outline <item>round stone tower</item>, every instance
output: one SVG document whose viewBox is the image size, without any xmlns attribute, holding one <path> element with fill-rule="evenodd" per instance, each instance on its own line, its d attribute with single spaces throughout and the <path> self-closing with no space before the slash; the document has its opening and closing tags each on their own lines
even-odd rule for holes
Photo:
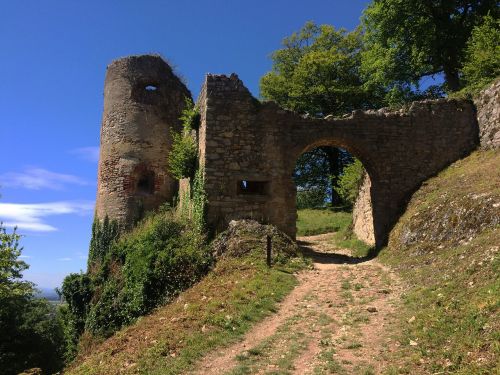
<svg viewBox="0 0 500 375">
<path fill-rule="evenodd" d="M 170 176 L 167 167 L 167 156 L 172 144 L 170 129 L 178 130 L 181 126 L 179 118 L 185 106 L 185 97 L 191 98 L 190 92 L 174 73 L 168 64 L 159 55 L 142 55 L 122 58 L 112 62 L 107 69 L 104 91 L 104 109 L 102 121 L 96 209 L 97 218 L 102 220 L 107 216 L 111 219 L 115 219 L 128 228 L 142 217 L 146 211 L 154 209 L 166 202 L 170 202 L 177 190 L 177 181 Z"/>
</svg>

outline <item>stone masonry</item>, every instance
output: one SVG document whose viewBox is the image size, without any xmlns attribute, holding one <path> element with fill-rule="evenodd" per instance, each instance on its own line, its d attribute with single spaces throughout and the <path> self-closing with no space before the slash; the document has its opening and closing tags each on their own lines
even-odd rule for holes
<svg viewBox="0 0 500 375">
<path fill-rule="evenodd" d="M 315 119 L 307 118 L 281 108 L 272 102 L 258 102 L 235 74 L 228 76 L 207 74 L 197 102 L 202 117 L 197 136 L 200 166 L 204 169 L 205 187 L 207 195 L 207 223 L 217 231 L 222 231 L 232 219 L 250 218 L 273 224 L 292 237 L 296 235 L 296 189 L 292 177 L 297 159 L 302 153 L 320 146 L 332 146 L 344 148 L 361 160 L 367 171 L 358 201 L 354 210 L 354 229 L 359 237 L 378 246 L 384 245 L 390 230 L 402 212 L 411 194 L 427 179 L 476 148 L 479 138 L 475 107 L 469 100 L 441 100 L 414 102 L 409 109 L 392 112 L 385 109 L 377 111 L 356 111 L 344 118 Z M 107 69 L 96 212 L 98 218 L 109 216 L 130 225 L 144 213 L 170 200 L 177 191 L 177 184 L 168 174 L 166 160 L 171 143 L 169 128 L 179 128 L 178 118 L 184 106 L 184 97 L 190 97 L 190 93 L 159 56 L 134 56 L 115 61 Z"/>
<path fill-rule="evenodd" d="M 200 161 L 205 167 L 205 186 L 208 197 L 208 223 L 222 231 L 231 219 L 250 218 L 273 224 L 292 237 L 296 234 L 296 188 L 291 177 L 298 157 L 305 152 L 319 146 L 332 146 L 344 148 L 360 159 L 367 171 L 370 181 L 359 198 L 364 202 L 363 214 L 355 214 L 354 227 L 362 238 L 379 246 L 385 243 L 388 233 L 403 210 L 408 199 L 421 183 L 454 161 L 470 153 L 478 144 L 478 130 L 474 106 L 470 101 L 442 100 L 416 102 L 406 111 L 355 111 L 350 116 L 339 119 L 311 119 L 283 109 L 272 102 L 261 103 L 252 96 L 235 74 L 228 76 L 208 74 L 198 101 L 202 118 L 200 130 Z"/>
<path fill-rule="evenodd" d="M 104 92 L 104 110 L 102 119 L 100 157 L 98 171 L 98 186 L 96 206 L 96 217 L 102 220 L 106 215 L 110 218 L 118 220 L 126 226 L 130 226 L 142 217 L 143 213 L 156 208 L 166 202 L 170 202 L 177 189 L 177 182 L 168 174 L 166 157 L 171 146 L 170 128 L 179 130 L 180 124 L 179 117 L 185 105 L 185 97 L 191 98 L 191 94 L 185 86 L 174 74 L 169 66 L 160 56 L 153 55 L 127 57 L 112 62 L 107 69 Z"/>
</svg>

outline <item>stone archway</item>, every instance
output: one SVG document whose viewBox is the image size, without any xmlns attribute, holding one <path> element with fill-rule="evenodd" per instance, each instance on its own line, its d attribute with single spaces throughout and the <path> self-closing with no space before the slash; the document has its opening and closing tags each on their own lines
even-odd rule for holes
<svg viewBox="0 0 500 375">
<path fill-rule="evenodd" d="M 353 146 L 335 139 L 323 139 L 309 145 L 296 156 L 295 160 L 295 164 L 290 164 L 291 170 L 287 173 L 291 176 L 298 158 L 303 154 L 316 148 L 325 146 L 332 147 L 341 148 L 347 151 L 361 162 L 365 171 L 362 177 L 362 181 L 358 197 L 353 208 L 352 217 L 353 215 L 353 230 L 359 239 L 370 245 L 376 245 L 375 236 L 375 230 L 372 203 L 372 186 L 371 181 L 374 175 L 377 180 L 377 172 L 367 155 L 360 156 L 358 150 L 353 150 Z M 296 195 L 293 198 L 294 203 L 290 201 L 290 204 L 295 204 L 295 210 L 297 213 L 296 200 Z M 379 198 L 374 197 L 375 201 Z"/>
<path fill-rule="evenodd" d="M 201 115 L 201 125 L 199 130 L 200 162 L 205 168 L 205 187 L 208 200 L 207 221 L 222 230 L 231 219 L 251 218 L 273 224 L 294 238 L 296 230 L 295 187 L 291 174 L 298 156 L 307 149 L 322 144 L 332 144 L 349 150 L 361 160 L 370 175 L 370 186 L 366 185 L 361 199 L 372 208 L 374 243 L 379 247 L 385 243 L 389 232 L 403 210 L 409 197 L 421 183 L 454 161 L 466 155 L 476 147 L 478 139 L 477 121 L 472 103 L 465 100 L 442 100 L 415 102 L 409 109 L 392 112 L 386 110 L 372 111 L 356 111 L 347 117 L 326 119 L 311 119 L 283 109 L 271 102 L 261 103 L 254 98 L 234 73 L 229 77 L 222 75 L 207 75 L 198 102 Z M 243 181 L 263 187 L 250 194 L 242 194 L 238 187 Z"/>
</svg>

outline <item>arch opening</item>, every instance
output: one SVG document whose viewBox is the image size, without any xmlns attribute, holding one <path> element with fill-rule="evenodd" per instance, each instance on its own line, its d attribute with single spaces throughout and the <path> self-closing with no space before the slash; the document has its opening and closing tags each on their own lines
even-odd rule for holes
<svg viewBox="0 0 500 375">
<path fill-rule="evenodd" d="M 292 177 L 295 184 L 295 205 L 297 213 L 296 218 L 297 237 L 327 233 L 331 233 L 337 243 L 356 248 L 356 256 L 366 256 L 375 244 L 373 217 L 371 180 L 368 165 L 356 156 L 359 155 L 333 142 L 325 142 L 308 146 L 297 158 Z"/>
</svg>

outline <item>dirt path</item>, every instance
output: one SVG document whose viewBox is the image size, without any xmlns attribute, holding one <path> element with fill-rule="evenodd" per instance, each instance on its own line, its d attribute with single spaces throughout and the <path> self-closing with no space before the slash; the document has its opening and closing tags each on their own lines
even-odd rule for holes
<svg viewBox="0 0 500 375">
<path fill-rule="evenodd" d="M 333 234 L 298 238 L 299 242 L 314 260 L 314 269 L 298 274 L 299 284 L 281 304 L 277 313 L 258 324 L 240 342 L 209 355 L 202 360 L 195 374 L 312 374 L 379 374 L 387 365 L 385 354 L 396 349 L 398 343 L 391 339 L 390 327 L 400 296 L 400 286 L 395 275 L 375 260 L 351 258 L 348 250 L 336 248 L 333 244 Z"/>
</svg>

